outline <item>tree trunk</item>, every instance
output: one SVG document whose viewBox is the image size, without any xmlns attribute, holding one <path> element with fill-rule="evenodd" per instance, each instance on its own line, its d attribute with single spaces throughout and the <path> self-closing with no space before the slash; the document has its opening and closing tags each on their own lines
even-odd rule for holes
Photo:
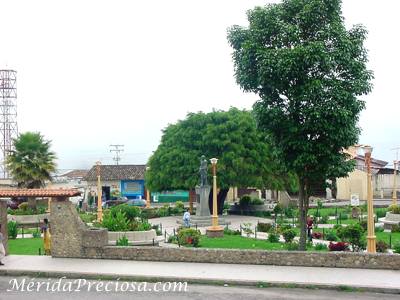
<svg viewBox="0 0 400 300">
<path fill-rule="evenodd" d="M 28 197 L 28 207 L 35 211 L 36 211 L 37 207 L 37 205 L 36 198 L 34 197 Z"/>
<path fill-rule="evenodd" d="M 219 215 L 221 215 L 223 212 L 224 202 L 228 193 L 229 189 L 220 189 L 217 195 L 217 210 Z M 213 212 L 213 190 L 211 187 L 209 197 L 209 205 L 210 213 L 212 216 Z"/>
<path fill-rule="evenodd" d="M 193 203 L 195 202 L 197 203 L 196 195 L 196 191 L 194 189 L 190 189 L 189 194 L 189 210 L 190 214 L 193 214 Z"/>
<path fill-rule="evenodd" d="M 303 178 L 300 178 L 299 181 L 299 213 L 300 235 L 299 246 L 299 250 L 304 251 L 306 250 L 307 228 L 307 213 L 306 196 L 307 198 L 306 187 L 305 182 Z"/>
</svg>

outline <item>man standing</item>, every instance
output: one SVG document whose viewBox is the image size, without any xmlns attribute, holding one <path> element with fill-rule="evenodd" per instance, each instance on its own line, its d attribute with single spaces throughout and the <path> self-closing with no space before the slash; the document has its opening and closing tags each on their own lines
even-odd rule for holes
<svg viewBox="0 0 400 300">
<path fill-rule="evenodd" d="M 185 227 L 189 228 L 190 226 L 190 213 L 188 209 L 187 208 L 183 216 L 183 219 Z"/>
</svg>

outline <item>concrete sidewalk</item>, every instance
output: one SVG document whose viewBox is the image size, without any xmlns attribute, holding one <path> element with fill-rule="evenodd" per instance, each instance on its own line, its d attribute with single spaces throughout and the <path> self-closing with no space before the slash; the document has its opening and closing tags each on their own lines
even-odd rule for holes
<svg viewBox="0 0 400 300">
<path fill-rule="evenodd" d="M 368 291 L 394 293 L 400 294 L 400 271 L 389 270 L 356 269 L 334 268 L 300 267 L 256 265 L 222 264 L 194 263 L 164 262 L 152 262 L 121 260 L 109 260 L 54 258 L 46 256 L 25 256 L 11 255 L 4 259 L 5 266 L 0 266 L 0 275 L 19 276 L 23 275 L 27 276 L 58 277 L 94 279 L 116 279 L 121 278 L 139 281 L 186 281 L 190 283 L 249 285 L 255 285 L 293 287 L 313 287 L 335 289 L 353 288 Z"/>
</svg>

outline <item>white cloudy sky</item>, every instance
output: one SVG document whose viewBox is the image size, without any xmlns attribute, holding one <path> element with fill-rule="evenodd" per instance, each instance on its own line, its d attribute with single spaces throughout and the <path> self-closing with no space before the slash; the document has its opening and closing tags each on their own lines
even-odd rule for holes
<svg viewBox="0 0 400 300">
<path fill-rule="evenodd" d="M 18 113 L 19 131 L 39 131 L 53 141 L 53 147 L 59 158 L 59 169 L 88 168 L 99 158 L 103 163 L 112 163 L 109 144 L 125 144 L 122 163 L 144 163 L 159 143 L 162 128 L 184 117 L 189 112 L 227 109 L 231 106 L 250 109 L 257 96 L 243 93 L 235 83 L 230 48 L 226 39 L 226 28 L 234 24 L 247 25 L 245 10 L 274 1 L 260 0 L 194 0 L 102 1 L 98 0 L 40 1 L 0 0 L 0 68 L 11 68 L 18 71 Z M 375 71 L 374 91 L 366 97 L 367 109 L 363 112 L 360 122 L 363 131 L 360 142 L 374 145 L 376 158 L 392 160 L 394 156 L 393 147 L 400 146 L 400 135 L 398 93 L 400 63 L 398 53 L 400 44 L 398 39 L 400 0 L 343 0 L 343 13 L 348 25 L 362 22 L 370 32 L 366 45 L 370 54 L 370 68 Z"/>
</svg>

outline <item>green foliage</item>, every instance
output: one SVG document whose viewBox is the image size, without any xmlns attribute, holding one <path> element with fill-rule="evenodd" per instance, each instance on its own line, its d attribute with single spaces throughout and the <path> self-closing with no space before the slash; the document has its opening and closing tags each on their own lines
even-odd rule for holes
<svg viewBox="0 0 400 300">
<path fill-rule="evenodd" d="M 363 250 L 366 246 L 366 242 L 364 234 L 364 229 L 359 225 L 361 224 L 350 224 L 350 225 L 343 227 L 339 228 L 337 231 L 338 236 L 341 240 L 341 241 L 350 243 L 352 247 L 352 251 L 355 252 Z"/>
<path fill-rule="evenodd" d="M 116 246 L 128 246 L 129 244 L 128 238 L 125 235 L 121 237 L 116 241 Z"/>
<path fill-rule="evenodd" d="M 47 180 L 53 180 L 51 175 L 56 169 L 56 164 L 55 162 L 56 158 L 55 153 L 50 150 L 51 142 L 44 139 L 44 137 L 39 133 L 27 132 L 18 136 L 18 138 L 14 140 L 14 150 L 10 150 L 9 154 L 7 157 L 6 162 L 7 168 L 15 181 L 17 182 L 18 187 L 29 188 L 39 188 L 44 187 Z"/>
<path fill-rule="evenodd" d="M 40 238 L 41 236 L 41 232 L 38 230 L 37 230 L 33 232 L 32 235 L 33 238 Z"/>
<path fill-rule="evenodd" d="M 321 243 L 317 243 L 315 246 L 315 250 L 320 251 L 324 251 L 328 250 L 328 246 L 325 244 Z"/>
<path fill-rule="evenodd" d="M 337 241 L 338 239 L 338 238 L 335 232 L 333 231 L 328 231 L 325 235 L 325 237 L 324 238 L 329 241 Z"/>
<path fill-rule="evenodd" d="M 329 216 L 325 215 L 324 216 L 323 215 L 319 221 L 320 224 L 328 224 L 329 218 Z"/>
<path fill-rule="evenodd" d="M 92 213 L 80 213 L 80 217 L 83 222 L 86 223 L 91 223 L 96 220 L 97 217 L 96 214 Z"/>
<path fill-rule="evenodd" d="M 257 198 L 252 198 L 250 202 L 251 205 L 263 205 L 264 203 L 265 202 L 261 199 Z"/>
<path fill-rule="evenodd" d="M 176 213 L 179 214 L 183 213 L 185 209 L 184 203 L 181 201 L 176 201 L 175 203 Z"/>
<path fill-rule="evenodd" d="M 124 212 L 118 211 L 116 211 L 114 216 L 111 212 L 109 212 L 104 214 L 103 217 L 102 226 L 110 231 L 128 231 L 130 227 L 130 223 L 126 216 Z"/>
<path fill-rule="evenodd" d="M 400 206 L 395 204 L 393 204 L 389 206 L 388 209 L 391 213 L 396 214 L 400 214 Z"/>
<path fill-rule="evenodd" d="M 272 228 L 272 224 L 270 223 L 263 223 L 259 222 L 257 225 L 257 231 L 262 232 L 269 232 Z"/>
<path fill-rule="evenodd" d="M 299 244 L 296 242 L 287 242 L 285 245 L 286 249 L 289 251 L 295 251 L 299 250 Z"/>
<path fill-rule="evenodd" d="M 386 216 L 387 209 L 383 208 L 379 208 L 375 209 L 375 212 L 378 218 L 382 218 Z"/>
<path fill-rule="evenodd" d="M 376 243 L 376 251 L 382 253 L 386 253 L 389 248 L 389 246 L 385 241 L 379 240 Z"/>
<path fill-rule="evenodd" d="M 285 216 L 289 218 L 293 218 L 295 215 L 295 211 L 292 207 L 289 207 L 285 208 L 283 212 L 284 212 Z"/>
<path fill-rule="evenodd" d="M 11 239 L 16 239 L 18 234 L 18 229 L 17 222 L 13 221 L 9 221 L 7 224 L 8 228 L 8 237 Z"/>
<path fill-rule="evenodd" d="M 246 207 L 250 205 L 251 201 L 251 197 L 248 195 L 244 195 L 240 198 L 239 205 L 242 207 Z"/>
<path fill-rule="evenodd" d="M 183 228 L 178 231 L 178 240 L 181 245 L 192 245 L 193 247 L 197 247 L 199 244 L 201 234 L 199 230 L 194 229 L 190 228 Z"/>
<path fill-rule="evenodd" d="M 35 210 L 29 207 L 27 202 L 24 202 L 20 204 L 18 209 L 12 210 L 8 210 L 9 214 L 14 215 L 32 215 L 43 214 L 46 212 L 47 208 L 47 207 L 42 206 L 38 206 Z"/>
<path fill-rule="evenodd" d="M 280 238 L 279 234 L 278 234 L 275 232 L 270 232 L 268 235 L 268 241 L 271 243 L 275 243 L 279 242 L 279 238 Z"/>
<path fill-rule="evenodd" d="M 134 231 L 147 231 L 152 229 L 152 225 L 146 221 L 134 221 L 129 223 L 129 230 Z"/>
<path fill-rule="evenodd" d="M 376 233 L 380 232 L 384 232 L 384 228 L 380 226 L 375 226 L 375 231 Z"/>
<path fill-rule="evenodd" d="M 286 243 L 292 243 L 293 240 L 296 236 L 296 231 L 292 229 L 287 229 L 282 232 L 282 234 L 284 239 Z"/>
<path fill-rule="evenodd" d="M 400 242 L 398 242 L 394 244 L 393 248 L 393 252 L 396 253 L 400 254 Z"/>
<path fill-rule="evenodd" d="M 207 158 L 218 157 L 218 181 L 220 189 L 227 189 L 231 186 L 245 186 L 264 187 L 278 185 L 284 180 L 272 171 L 279 167 L 272 156 L 272 152 L 264 136 L 257 129 L 255 120 L 251 112 L 232 108 L 227 111 L 213 111 L 209 113 L 189 113 L 185 119 L 164 128 L 160 144 L 148 162 L 149 170 L 146 174 L 146 182 L 152 191 L 158 191 L 174 189 L 191 189 L 199 182 L 199 159 L 203 154 Z M 211 171 L 210 173 L 209 182 L 211 182 Z"/>
<path fill-rule="evenodd" d="M 230 229 L 227 227 L 225 227 L 224 230 L 224 234 L 227 235 L 240 235 L 240 231 L 238 230 L 234 230 Z"/>
<path fill-rule="evenodd" d="M 256 93 L 260 99 L 253 107 L 258 126 L 264 131 L 283 165 L 297 176 L 299 183 L 299 206 L 307 207 L 310 188 L 312 184 L 326 179 L 346 176 L 354 167 L 354 163 L 342 150 L 357 143 L 360 130 L 357 126 L 360 113 L 365 108 L 365 102 L 358 97 L 371 91 L 372 72 L 367 69 L 367 52 L 363 46 L 367 33 L 360 24 L 347 31 L 341 12 L 341 1 L 312 0 L 286 0 L 282 2 L 252 9 L 247 14 L 249 27 L 232 26 L 228 32 L 228 40 L 233 49 L 236 81 L 244 91 Z M 303 231 L 300 242 L 301 248 L 305 251 L 305 233 Z M 306 222 L 307 211 L 300 218 L 301 225 Z"/>
<path fill-rule="evenodd" d="M 273 211 L 275 214 L 279 214 L 283 213 L 284 210 L 281 204 L 279 203 L 277 203 L 274 208 Z"/>
<path fill-rule="evenodd" d="M 393 233 L 395 233 L 400 232 L 400 226 L 397 224 L 392 224 L 391 231 Z"/>
<path fill-rule="evenodd" d="M 136 206 L 132 206 L 127 204 L 121 204 L 110 208 L 110 214 L 115 218 L 117 215 L 117 213 L 123 213 L 128 220 L 130 222 L 135 221 L 135 219 L 140 217 L 141 215 L 141 210 L 140 208 Z"/>
</svg>

